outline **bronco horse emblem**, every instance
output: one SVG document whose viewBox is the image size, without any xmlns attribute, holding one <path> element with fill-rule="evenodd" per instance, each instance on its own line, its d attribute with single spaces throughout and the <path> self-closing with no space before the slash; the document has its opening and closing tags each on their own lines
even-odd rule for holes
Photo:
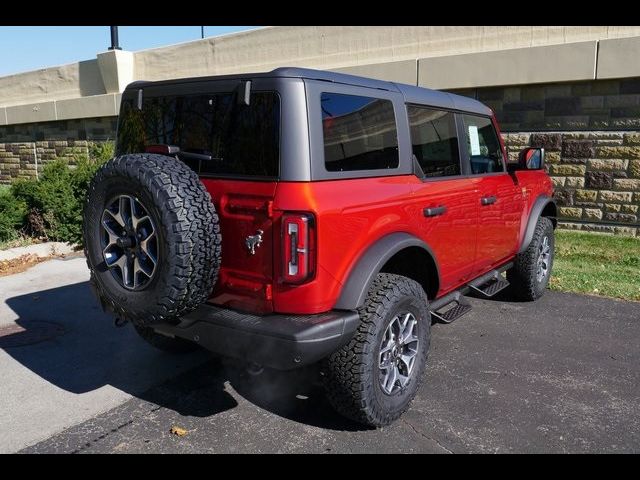
<svg viewBox="0 0 640 480">
<path fill-rule="evenodd" d="M 261 245 L 262 241 L 263 230 L 259 229 L 255 235 L 250 235 L 246 237 L 245 242 L 250 254 L 253 255 L 255 254 L 255 249 Z"/>
</svg>

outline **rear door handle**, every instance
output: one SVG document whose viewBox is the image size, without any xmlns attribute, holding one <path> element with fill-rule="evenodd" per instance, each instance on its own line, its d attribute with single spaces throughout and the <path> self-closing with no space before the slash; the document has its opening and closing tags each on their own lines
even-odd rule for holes
<svg viewBox="0 0 640 480">
<path fill-rule="evenodd" d="M 496 196 L 490 196 L 486 197 L 482 197 L 481 202 L 482 205 L 490 205 L 496 202 L 497 200 Z"/>
<path fill-rule="evenodd" d="M 438 206 L 440 207 L 435 207 L 425 208 L 423 211 L 424 216 L 427 217 L 432 217 L 441 215 L 445 213 L 447 209 L 446 206 Z"/>
</svg>

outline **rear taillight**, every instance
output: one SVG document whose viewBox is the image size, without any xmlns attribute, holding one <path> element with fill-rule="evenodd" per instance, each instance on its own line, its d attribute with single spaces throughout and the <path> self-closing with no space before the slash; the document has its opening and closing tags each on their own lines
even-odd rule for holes
<svg viewBox="0 0 640 480">
<path fill-rule="evenodd" d="M 286 213 L 282 218 L 283 273 L 283 281 L 286 283 L 298 284 L 303 283 L 312 279 L 315 272 L 315 224 L 313 215 L 304 213 Z"/>
</svg>

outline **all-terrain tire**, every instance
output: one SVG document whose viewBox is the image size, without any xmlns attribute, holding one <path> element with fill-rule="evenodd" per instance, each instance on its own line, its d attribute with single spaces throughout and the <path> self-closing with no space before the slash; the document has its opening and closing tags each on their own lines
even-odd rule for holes
<svg viewBox="0 0 640 480">
<path fill-rule="evenodd" d="M 428 299 L 421 285 L 409 278 L 392 274 L 378 274 L 369 291 L 364 305 L 359 310 L 361 322 L 354 336 L 349 343 L 331 355 L 322 366 L 323 381 L 328 400 L 339 413 L 362 424 L 378 427 L 388 425 L 397 419 L 407 410 L 421 383 L 428 354 L 430 341 L 431 316 L 427 306 Z M 385 393 L 381 384 L 379 366 L 381 345 L 387 328 L 393 319 L 402 312 L 411 312 L 417 320 L 417 336 L 419 340 L 416 359 L 407 385 L 394 394 Z"/>
<path fill-rule="evenodd" d="M 178 159 L 156 154 L 129 154 L 113 158 L 99 169 L 89 186 L 83 214 L 83 227 L 86 257 L 91 276 L 91 284 L 104 308 L 116 316 L 130 321 L 139 326 L 175 321 L 181 316 L 193 310 L 207 300 L 217 280 L 221 259 L 221 236 L 219 220 L 210 196 L 195 172 Z M 112 268 L 107 267 L 103 253 L 105 232 L 102 226 L 102 214 L 112 200 L 122 195 L 132 196 L 143 205 L 155 227 L 157 238 L 157 258 L 156 269 L 144 288 L 133 290 L 127 289 L 119 282 Z"/>
<path fill-rule="evenodd" d="M 180 354 L 192 352 L 200 348 L 197 343 L 176 337 L 172 338 L 155 332 L 152 327 L 134 325 L 136 331 L 140 337 L 155 348 L 168 353 L 176 354 Z"/>
<path fill-rule="evenodd" d="M 552 271 L 554 256 L 554 229 L 552 221 L 548 218 L 544 217 L 540 217 L 537 222 L 531 242 L 527 249 L 517 255 L 514 265 L 511 269 L 507 271 L 507 279 L 511 285 L 511 292 L 518 299 L 524 301 L 532 301 L 541 297 L 544 293 L 548 285 Z M 545 238 L 550 249 L 550 253 L 547 262 L 547 267 L 546 274 L 539 279 L 538 276 L 538 263 L 542 249 L 545 248 Z"/>
</svg>

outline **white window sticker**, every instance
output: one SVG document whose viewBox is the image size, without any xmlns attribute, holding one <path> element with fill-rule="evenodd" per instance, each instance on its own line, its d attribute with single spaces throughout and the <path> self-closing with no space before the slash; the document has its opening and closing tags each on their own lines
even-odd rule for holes
<svg viewBox="0 0 640 480">
<path fill-rule="evenodd" d="M 479 141 L 478 128 L 477 126 L 468 126 L 469 137 L 471 149 L 471 156 L 481 155 L 480 145 Z"/>
</svg>

